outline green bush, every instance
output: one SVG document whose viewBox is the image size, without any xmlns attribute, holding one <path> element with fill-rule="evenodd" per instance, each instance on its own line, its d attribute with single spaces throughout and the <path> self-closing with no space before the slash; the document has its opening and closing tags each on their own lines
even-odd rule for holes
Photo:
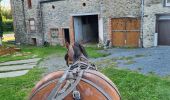
<svg viewBox="0 0 170 100">
<path fill-rule="evenodd" d="M 3 28 L 2 27 L 2 17 L 0 12 L 0 37 L 2 37 Z"/>
<path fill-rule="evenodd" d="M 2 25 L 3 23 L 3 30 L 4 32 L 13 31 L 14 30 L 13 25 L 13 20 L 7 20 L 3 21 Z"/>
</svg>

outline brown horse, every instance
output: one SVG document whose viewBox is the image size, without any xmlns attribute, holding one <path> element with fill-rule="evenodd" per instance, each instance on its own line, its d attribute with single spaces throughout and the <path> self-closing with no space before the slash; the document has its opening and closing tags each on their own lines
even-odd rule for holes
<svg viewBox="0 0 170 100">
<path fill-rule="evenodd" d="M 121 98 L 117 88 L 116 87 L 108 78 L 101 73 L 97 71 L 95 66 L 88 61 L 88 56 L 83 46 L 78 43 L 74 43 L 73 45 L 67 45 L 68 51 L 65 57 L 68 66 L 69 66 L 67 70 L 64 72 L 65 71 L 60 71 L 54 72 L 48 75 L 41 80 L 35 87 L 32 91 L 30 98 L 30 100 L 120 100 Z"/>
</svg>

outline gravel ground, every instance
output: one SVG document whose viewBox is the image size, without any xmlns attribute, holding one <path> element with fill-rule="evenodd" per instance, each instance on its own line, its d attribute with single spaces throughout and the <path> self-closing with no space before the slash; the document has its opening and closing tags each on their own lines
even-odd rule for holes
<svg viewBox="0 0 170 100">
<path fill-rule="evenodd" d="M 109 53 L 112 55 L 103 58 L 91 59 L 89 60 L 92 62 L 99 62 L 100 67 L 104 67 L 112 65 L 115 65 L 122 69 L 129 69 L 135 71 L 137 71 L 143 74 L 155 74 L 161 76 L 169 76 L 170 74 L 170 46 L 159 46 L 161 47 L 147 48 L 129 49 L 124 49 L 116 48 L 105 50 L 99 51 L 102 52 Z M 39 66 L 46 68 L 47 68 L 47 74 L 58 70 L 62 70 L 66 68 L 67 68 L 65 62 L 64 57 L 58 57 L 57 55 L 53 55 L 51 56 L 50 56 L 40 63 Z"/>
<path fill-rule="evenodd" d="M 129 49 L 120 49 L 116 48 L 103 51 L 100 52 L 106 52 L 111 53 L 111 55 L 107 57 L 103 58 L 96 59 L 93 61 L 101 61 L 105 59 L 117 59 L 116 62 L 119 68 L 123 68 L 133 70 L 138 71 L 143 74 L 155 74 L 161 76 L 169 76 L 170 74 L 170 46 L 161 46 L 157 47 L 149 48 Z"/>
<path fill-rule="evenodd" d="M 64 58 L 65 57 L 60 57 L 54 54 L 55 55 L 52 55 L 48 57 L 42 61 L 40 62 L 38 66 L 44 68 L 46 68 L 46 73 L 44 74 L 48 74 L 55 71 L 59 70 L 63 70 L 67 68 Z"/>
</svg>

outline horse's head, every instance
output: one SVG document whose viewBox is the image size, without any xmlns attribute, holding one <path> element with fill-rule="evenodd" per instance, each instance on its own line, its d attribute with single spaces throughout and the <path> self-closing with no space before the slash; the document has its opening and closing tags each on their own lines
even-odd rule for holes
<svg viewBox="0 0 170 100">
<path fill-rule="evenodd" d="M 87 59 L 88 56 L 85 49 L 82 45 L 78 43 L 73 43 L 75 44 L 71 45 L 67 43 L 66 42 L 67 51 L 67 55 L 66 53 L 65 58 L 67 65 L 71 64 L 78 60 L 79 60 L 79 59 L 82 55 L 86 57 Z"/>
</svg>

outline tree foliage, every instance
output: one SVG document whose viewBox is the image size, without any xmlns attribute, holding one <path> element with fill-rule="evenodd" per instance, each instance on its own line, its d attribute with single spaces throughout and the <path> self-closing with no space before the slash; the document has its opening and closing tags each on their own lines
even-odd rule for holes
<svg viewBox="0 0 170 100">
<path fill-rule="evenodd" d="M 2 37 L 3 30 L 2 23 L 2 18 L 1 9 L 1 5 L 0 7 L 0 37 Z M 1 0 L 0 1 L 1 3 Z"/>
<path fill-rule="evenodd" d="M 1 12 L 2 16 L 6 19 L 12 19 L 12 15 L 11 10 L 10 8 L 1 7 Z"/>
<path fill-rule="evenodd" d="M 13 23 L 11 9 L 6 7 L 1 6 L 0 9 L 0 30 L 4 29 L 2 30 L 6 32 L 9 31 L 13 31 Z M 2 0 L 0 0 L 1 3 Z M 2 31 L 1 32 L 2 34 Z"/>
</svg>

